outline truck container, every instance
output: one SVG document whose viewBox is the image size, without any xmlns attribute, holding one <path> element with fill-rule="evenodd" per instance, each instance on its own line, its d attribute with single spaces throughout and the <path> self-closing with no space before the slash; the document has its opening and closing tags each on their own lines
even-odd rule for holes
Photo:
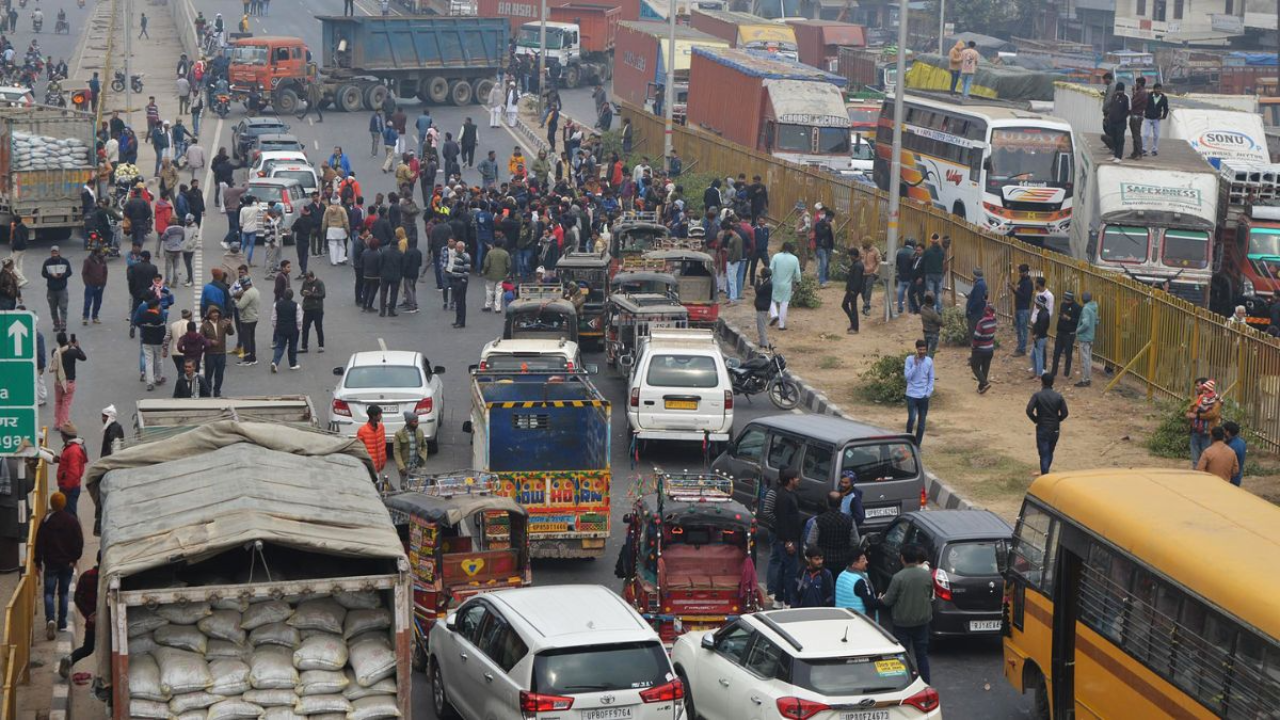
<svg viewBox="0 0 1280 720">
<path fill-rule="evenodd" d="M 668 25 L 660 22 L 620 22 L 617 40 L 612 91 L 613 96 L 639 106 L 649 104 L 658 85 L 665 83 L 670 46 Z M 687 86 L 693 47 L 728 48 L 728 42 L 686 26 L 677 25 L 674 74 L 678 88 L 682 84 Z"/>
<path fill-rule="evenodd" d="M 81 196 L 84 184 L 92 184 L 96 166 L 94 114 L 40 105 L 29 107 L 0 107 L 0 225 L 3 236 L 7 239 L 13 217 L 21 216 L 37 237 L 45 236 L 55 240 L 68 238 L 72 229 L 83 226 Z"/>
<path fill-rule="evenodd" d="M 691 24 L 693 28 L 727 41 L 733 48 L 745 50 L 758 50 L 778 55 L 794 61 L 799 61 L 798 47 L 794 30 L 785 23 L 741 12 L 727 11 L 711 11 L 694 9 L 691 14 Z"/>
<path fill-rule="evenodd" d="M 690 70 L 690 86 L 698 91 L 689 93 L 688 124 L 705 129 L 733 142 L 800 164 L 819 165 L 837 170 L 848 169 L 850 157 L 850 123 L 840 89 L 845 83 L 843 78 L 798 63 L 769 59 L 765 53 L 730 49 L 694 47 Z"/>
<path fill-rule="evenodd" d="M 163 398 L 137 400 L 134 421 L 136 438 L 143 441 L 172 436 L 217 419 L 278 423 L 300 428 L 319 428 L 318 419 L 308 395 L 264 396 L 174 399 Z"/>
<path fill-rule="evenodd" d="M 787 19 L 786 23 L 793 28 L 796 38 L 800 62 L 830 72 L 835 72 L 838 67 L 839 50 L 846 47 L 861 48 L 866 46 L 865 28 L 861 25 L 827 20 Z"/>
<path fill-rule="evenodd" d="M 512 34 L 518 33 L 521 26 L 529 22 L 537 22 L 540 18 L 540 3 L 536 0 L 479 0 L 476 4 L 476 13 L 481 17 L 490 18 L 501 17 L 508 19 Z M 641 19 L 641 0 L 600 0 L 591 4 L 611 8 L 616 8 L 619 12 L 618 17 L 619 21 L 635 21 Z M 562 5 L 573 3 L 568 0 L 551 0 L 547 3 L 549 20 L 553 10 Z"/>
<path fill-rule="evenodd" d="M 548 20 L 545 24 L 547 60 L 557 62 L 561 68 L 561 86 L 572 89 L 583 83 L 604 83 L 612 77 L 615 39 L 622 11 L 610 5 L 574 2 L 549 8 Z M 518 30 L 516 54 L 535 59 L 540 51 L 542 40 L 543 22 L 525 22 Z"/>
<path fill-rule="evenodd" d="M 296 112 L 308 82 L 316 79 L 337 108 L 350 112 L 380 108 L 389 90 L 403 98 L 418 98 L 426 102 L 460 105 L 485 102 L 508 54 L 508 22 L 498 18 L 430 16 L 320 16 L 322 27 L 321 67 L 307 61 L 312 55 L 302 39 L 294 37 L 266 36 L 243 38 L 233 42 L 229 75 L 232 92 L 243 99 L 252 88 L 279 113 Z"/>
<path fill-rule="evenodd" d="M 377 490 L 367 452 L 359 441 L 273 424 L 222 420 L 170 438 L 125 449 L 93 464 L 85 479 L 101 502 L 101 552 L 96 632 L 97 679 L 118 720 L 148 713 L 182 714 L 196 695 L 211 691 L 235 702 L 249 689 L 302 687 L 298 671 L 324 665 L 349 673 L 354 682 L 346 690 L 374 693 L 373 700 L 328 699 L 349 712 L 381 703 L 379 717 L 411 717 L 412 587 L 408 558 Z M 320 636 L 301 640 L 298 633 Z"/>
<path fill-rule="evenodd" d="M 472 433 L 473 468 L 498 474 L 503 492 L 528 509 L 530 550 L 533 557 L 601 558 L 610 528 L 610 404 L 583 373 L 518 373 L 478 370 L 471 375 L 472 412 L 463 430 Z"/>
<path fill-rule="evenodd" d="M 1070 254 L 1093 265 L 1126 274 L 1141 282 L 1157 285 L 1169 283 L 1169 292 L 1201 306 L 1208 305 L 1217 230 L 1220 224 L 1220 175 L 1205 158 L 1183 141 L 1162 138 L 1159 155 L 1133 162 L 1113 163 L 1113 154 L 1096 133 L 1076 133 L 1078 182 L 1069 240 Z"/>
<path fill-rule="evenodd" d="M 896 74 L 896 52 L 887 51 L 883 48 L 861 48 L 841 47 L 837 54 L 837 66 L 836 73 L 847 80 L 851 91 L 878 91 L 884 93 L 893 93 Z"/>
</svg>

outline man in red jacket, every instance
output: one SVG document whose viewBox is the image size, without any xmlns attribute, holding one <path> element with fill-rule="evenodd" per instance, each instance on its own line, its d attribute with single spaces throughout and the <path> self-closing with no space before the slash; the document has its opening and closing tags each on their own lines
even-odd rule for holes
<svg viewBox="0 0 1280 720">
<path fill-rule="evenodd" d="M 64 444 L 64 448 L 58 460 L 57 482 L 59 490 L 66 498 L 66 510 L 73 516 L 77 516 L 78 499 L 81 492 L 81 480 L 88 462 L 87 454 L 83 439 L 77 436 L 77 428 L 69 421 L 64 423 L 60 430 Z"/>
<path fill-rule="evenodd" d="M 38 527 L 34 559 L 36 566 L 44 572 L 44 604 L 46 624 L 46 638 L 51 641 L 55 638 L 55 630 L 65 630 L 67 626 L 68 594 L 75 567 L 83 552 L 83 534 L 78 518 L 66 511 L 67 498 L 61 492 L 52 494 L 50 500 L 51 511 Z M 54 601 L 56 593 L 58 601 L 57 611 L 55 616 Z"/>
</svg>

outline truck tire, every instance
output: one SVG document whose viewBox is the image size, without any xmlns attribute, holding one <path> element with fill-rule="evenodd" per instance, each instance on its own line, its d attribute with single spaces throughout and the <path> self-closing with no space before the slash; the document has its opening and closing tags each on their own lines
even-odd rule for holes
<svg viewBox="0 0 1280 720">
<path fill-rule="evenodd" d="M 489 79 L 482 79 L 475 82 L 473 86 L 473 102 L 477 104 L 483 105 L 488 102 L 488 98 L 494 87 L 494 81 Z"/>
<path fill-rule="evenodd" d="M 435 104 L 443 104 L 449 97 L 450 89 L 448 80 L 444 77 L 434 76 L 427 80 L 425 84 L 426 99 Z"/>
<path fill-rule="evenodd" d="M 368 110 L 379 110 L 381 109 L 389 91 L 387 87 L 380 84 L 372 84 L 365 89 L 364 96 L 365 108 Z"/>
<path fill-rule="evenodd" d="M 564 71 L 564 83 L 566 88 L 571 89 L 578 87 L 581 77 L 581 68 L 576 65 L 571 65 Z"/>
<path fill-rule="evenodd" d="M 449 88 L 448 92 L 450 101 L 453 105 L 461 107 L 471 103 L 473 95 L 471 84 L 465 80 L 457 80 L 449 83 Z"/>
<path fill-rule="evenodd" d="M 343 111 L 350 112 L 358 112 L 363 109 L 363 94 L 358 86 L 354 84 L 347 83 L 339 86 L 336 96 L 336 103 Z"/>
<path fill-rule="evenodd" d="M 296 114 L 299 104 L 299 97 L 294 89 L 286 87 L 277 91 L 273 100 L 273 106 L 277 113 L 282 114 Z"/>
</svg>

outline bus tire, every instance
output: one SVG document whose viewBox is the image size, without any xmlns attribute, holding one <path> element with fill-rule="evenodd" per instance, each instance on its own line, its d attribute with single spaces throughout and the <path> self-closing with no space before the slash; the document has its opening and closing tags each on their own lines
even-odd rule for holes
<svg viewBox="0 0 1280 720">
<path fill-rule="evenodd" d="M 451 104 L 460 107 L 470 104 L 473 96 L 473 90 L 471 84 L 465 80 L 456 80 L 449 83 L 448 93 Z"/>
<path fill-rule="evenodd" d="M 425 82 L 425 90 L 427 98 L 433 103 L 438 104 L 443 104 L 449 98 L 449 82 L 445 77 L 435 76 Z"/>
<path fill-rule="evenodd" d="M 367 110 L 381 110 L 389 91 L 386 86 L 379 84 L 371 84 L 364 90 L 364 97 L 365 105 Z"/>
<path fill-rule="evenodd" d="M 345 112 L 360 112 L 363 108 L 363 94 L 359 86 L 349 83 L 339 86 L 336 96 L 337 105 Z"/>
<path fill-rule="evenodd" d="M 1051 705 L 1044 676 L 1037 667 L 1029 665 L 1023 672 L 1027 675 L 1023 686 L 1030 691 L 1033 697 L 1032 716 L 1035 720 L 1051 720 Z"/>
<path fill-rule="evenodd" d="M 473 102 L 477 104 L 483 105 L 488 102 L 488 98 L 494 87 L 494 81 L 486 78 L 476 81 L 473 86 Z"/>
</svg>

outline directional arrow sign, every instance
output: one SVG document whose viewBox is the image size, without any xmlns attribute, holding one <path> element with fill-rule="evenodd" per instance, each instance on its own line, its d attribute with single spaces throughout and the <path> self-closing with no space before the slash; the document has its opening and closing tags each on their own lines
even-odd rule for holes
<svg viewBox="0 0 1280 720">
<path fill-rule="evenodd" d="M 36 403 L 36 391 L 37 371 L 35 317 L 30 312 L 0 311 L 0 456 L 11 455 L 19 450 L 24 440 L 33 446 L 36 442 L 38 418 Z"/>
</svg>

